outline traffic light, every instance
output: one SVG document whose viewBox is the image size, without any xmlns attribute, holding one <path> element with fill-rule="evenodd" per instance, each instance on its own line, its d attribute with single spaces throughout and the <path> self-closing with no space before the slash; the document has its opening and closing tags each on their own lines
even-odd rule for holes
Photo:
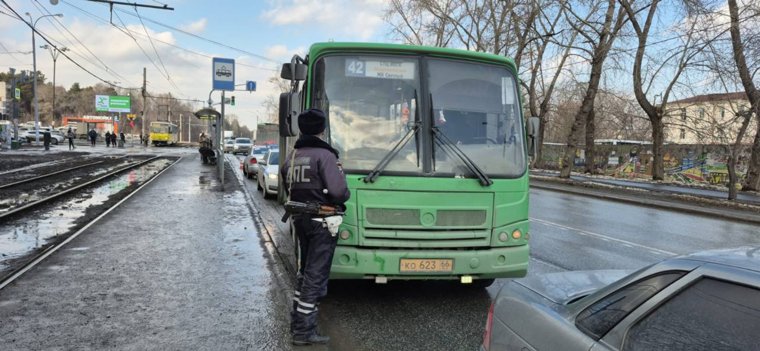
<svg viewBox="0 0 760 351">
<path fill-rule="evenodd" d="M 231 106 L 235 106 L 235 96 L 231 96 L 231 98 L 230 102 Z"/>
</svg>

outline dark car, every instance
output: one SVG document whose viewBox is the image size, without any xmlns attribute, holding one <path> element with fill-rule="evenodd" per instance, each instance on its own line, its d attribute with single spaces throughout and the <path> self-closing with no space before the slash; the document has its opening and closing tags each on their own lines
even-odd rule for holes
<svg viewBox="0 0 760 351">
<path fill-rule="evenodd" d="M 621 271 L 593 271 L 552 273 L 514 280 L 504 285 L 494 301 L 488 315 L 482 350 L 584 350 L 744 350 L 757 349 L 760 344 L 760 279 L 760 246 L 710 251 L 668 259 L 628 275 Z"/>
</svg>

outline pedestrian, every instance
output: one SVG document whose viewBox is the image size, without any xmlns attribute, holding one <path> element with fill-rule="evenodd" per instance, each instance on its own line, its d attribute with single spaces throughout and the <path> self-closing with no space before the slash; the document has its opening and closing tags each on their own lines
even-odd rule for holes
<svg viewBox="0 0 760 351">
<path fill-rule="evenodd" d="M 75 149 L 74 140 L 74 139 L 76 136 L 76 134 L 71 130 L 73 129 L 69 128 L 66 135 L 68 139 L 69 143 L 69 150 L 71 150 Z"/>
<path fill-rule="evenodd" d="M 88 134 L 90 139 L 91 145 L 92 146 L 94 147 L 96 144 L 97 133 L 94 128 L 90 130 Z"/>
<path fill-rule="evenodd" d="M 280 172 L 281 179 L 285 179 L 288 198 L 293 201 L 331 206 L 345 211 L 344 204 L 351 195 L 338 159 L 339 153 L 323 140 L 326 126 L 326 116 L 320 109 L 312 109 L 299 114 L 298 123 L 301 134 Z M 291 315 L 291 325 L 292 341 L 294 345 L 326 344 L 330 337 L 319 335 L 316 329 L 318 304 L 326 295 L 332 260 L 337 242 L 337 225 L 332 225 L 328 230 L 326 218 L 314 215 L 294 214 L 292 223 L 299 240 L 299 244 L 302 254 L 301 264 L 298 270 Z"/>
<path fill-rule="evenodd" d="M 125 134 L 122 132 L 120 132 L 119 135 L 120 139 L 119 146 L 121 148 L 123 148 L 126 142 L 125 138 Z"/>
<path fill-rule="evenodd" d="M 110 135 L 111 137 L 111 133 L 108 130 L 105 134 L 105 138 L 106 146 L 109 147 L 110 147 L 111 140 Z"/>
<path fill-rule="evenodd" d="M 110 137 L 111 139 L 111 146 L 115 148 L 116 146 L 116 141 L 117 139 L 115 131 L 114 133 L 112 133 Z"/>
<path fill-rule="evenodd" d="M 45 151 L 49 151 L 50 146 L 51 142 L 51 134 L 49 131 L 45 131 L 43 134 L 43 143 L 45 150 Z"/>
</svg>

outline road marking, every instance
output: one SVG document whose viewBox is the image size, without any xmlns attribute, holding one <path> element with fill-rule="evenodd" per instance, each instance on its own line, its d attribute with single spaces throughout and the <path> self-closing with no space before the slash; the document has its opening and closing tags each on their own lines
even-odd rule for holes
<svg viewBox="0 0 760 351">
<path fill-rule="evenodd" d="M 530 220 L 547 225 L 575 232 L 581 235 L 592 237 L 603 240 L 608 241 L 616 242 L 630 247 L 634 247 L 650 251 L 655 254 L 660 254 L 670 256 L 678 255 L 677 253 L 643 245 L 625 240 L 615 238 L 605 235 L 571 227 L 556 223 L 531 217 Z"/>
</svg>

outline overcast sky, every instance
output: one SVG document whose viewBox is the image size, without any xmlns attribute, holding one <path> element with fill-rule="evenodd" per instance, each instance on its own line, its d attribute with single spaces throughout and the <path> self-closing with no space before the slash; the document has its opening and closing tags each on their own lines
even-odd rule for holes
<svg viewBox="0 0 760 351">
<path fill-rule="evenodd" d="M 211 56 L 236 59 L 236 84 L 243 84 L 248 80 L 257 81 L 257 93 L 235 92 L 237 105 L 226 110 L 239 116 L 243 123 L 253 128 L 257 114 L 263 114 L 262 102 L 268 95 L 275 94 L 275 88 L 266 81 L 278 72 L 282 62 L 289 61 L 294 53 L 304 54 L 311 43 L 325 41 L 373 41 L 388 42 L 388 28 L 382 18 L 386 0 L 256 0 L 252 1 L 216 0 L 128 0 L 144 4 L 173 7 L 174 11 L 138 8 L 139 18 L 133 7 L 115 5 L 112 20 L 108 5 L 82 0 L 5 0 L 18 14 L 30 13 L 36 21 L 40 15 L 62 13 L 63 18 L 47 17 L 37 21 L 37 29 L 57 44 L 69 48 L 70 57 L 103 79 L 125 87 L 139 87 L 142 83 L 142 68 L 147 67 L 148 90 L 152 93 L 170 92 L 175 96 L 206 101 L 211 87 Z M 6 14 L 13 14 L 0 3 L 0 24 L 0 70 L 5 71 L 10 67 L 22 70 L 32 70 L 31 30 L 19 20 Z M 99 81 L 63 57 L 58 58 L 56 70 L 56 84 L 68 88 L 75 82 L 88 86 Z M 37 48 L 37 68 L 52 80 L 52 58 L 48 51 Z M 45 43 L 38 35 L 37 46 Z M 221 45 L 198 38 L 194 35 L 217 42 Z"/>
</svg>

